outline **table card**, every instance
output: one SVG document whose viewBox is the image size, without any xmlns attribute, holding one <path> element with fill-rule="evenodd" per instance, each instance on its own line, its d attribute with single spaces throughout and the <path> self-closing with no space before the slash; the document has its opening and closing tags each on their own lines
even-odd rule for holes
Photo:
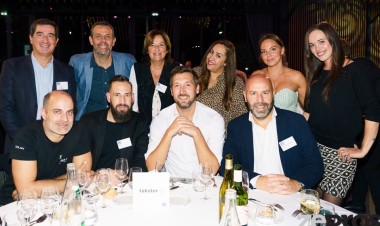
<svg viewBox="0 0 380 226">
<path fill-rule="evenodd" d="M 149 172 L 147 173 L 138 173 L 134 174 L 133 187 L 133 208 L 138 209 L 144 209 L 169 208 L 169 172 Z"/>
</svg>

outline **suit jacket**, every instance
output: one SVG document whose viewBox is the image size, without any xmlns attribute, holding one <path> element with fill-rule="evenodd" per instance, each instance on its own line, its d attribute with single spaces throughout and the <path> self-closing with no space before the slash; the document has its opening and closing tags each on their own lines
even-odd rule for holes
<svg viewBox="0 0 380 226">
<path fill-rule="evenodd" d="M 12 147 L 13 139 L 17 131 L 22 127 L 36 120 L 38 106 L 34 71 L 32 62 L 31 55 L 13 58 L 4 61 L 0 77 L 0 120 L 6 132 L 5 152 L 9 152 Z M 66 91 L 72 96 L 75 107 L 76 93 L 76 83 L 72 67 L 54 58 L 53 63 L 53 85 L 52 90 L 57 90 L 56 83 L 60 81 L 68 82 L 68 88 Z"/>
<path fill-rule="evenodd" d="M 306 188 L 311 188 L 317 184 L 322 177 L 324 168 L 323 161 L 315 140 L 310 130 L 308 125 L 303 116 L 293 112 L 275 108 L 277 113 L 276 120 L 278 139 L 278 143 L 292 136 L 298 145 L 284 151 L 279 144 L 280 157 L 284 173 L 288 177 L 304 184 Z M 248 172 L 250 179 L 260 174 L 253 171 L 254 167 L 254 152 L 252 123 L 249 120 L 249 112 L 231 121 L 228 126 L 227 133 L 227 137 L 224 145 L 223 156 L 229 153 L 233 155 L 234 164 L 241 164 L 244 170 Z M 222 162 L 221 172 L 224 173 L 225 158 Z"/>
<path fill-rule="evenodd" d="M 120 151 L 120 157 L 128 159 L 129 167 L 142 167 L 143 171 L 147 171 L 144 154 L 146 153 L 148 145 L 149 140 L 148 136 L 149 126 L 144 116 L 143 115 L 132 111 L 131 119 L 127 122 L 126 126 L 121 132 L 123 138 L 130 138 L 132 145 Z M 81 128 L 86 130 L 91 144 L 92 160 L 92 166 L 93 170 L 96 170 L 99 161 L 103 161 L 100 158 L 102 151 L 103 147 L 104 137 L 107 136 L 106 132 L 106 128 L 107 114 L 109 109 L 102 110 L 93 112 L 83 115 L 79 123 Z"/>
<path fill-rule="evenodd" d="M 90 95 L 93 77 L 93 69 L 90 65 L 92 55 L 93 57 L 93 51 L 88 53 L 78 54 L 74 55 L 70 58 L 69 65 L 74 66 L 75 77 L 77 84 L 77 101 L 78 111 L 76 115 L 76 120 L 79 120 L 82 115 L 83 115 L 87 105 Z M 112 55 L 113 64 L 114 64 L 115 75 L 122 75 L 129 78 L 132 65 L 136 62 L 135 57 L 130 54 L 115 52 L 113 50 Z"/>
</svg>

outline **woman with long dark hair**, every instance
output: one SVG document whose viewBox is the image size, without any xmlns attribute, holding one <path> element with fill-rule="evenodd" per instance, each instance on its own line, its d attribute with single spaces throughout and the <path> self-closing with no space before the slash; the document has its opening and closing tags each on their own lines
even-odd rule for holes
<svg viewBox="0 0 380 226">
<path fill-rule="evenodd" d="M 361 67 L 361 64 L 345 58 L 340 38 L 335 30 L 330 24 L 324 22 L 311 27 L 307 32 L 305 38 L 305 69 L 308 85 L 307 95 L 305 101 L 306 111 L 305 115 L 316 139 L 324 161 L 325 170 L 323 178 L 319 185 L 323 199 L 338 205 L 345 196 L 352 183 L 357 164 L 356 158 L 362 158 L 367 154 L 373 144 L 377 134 L 380 120 L 380 108 L 373 85 L 370 82 L 367 70 Z M 361 144 L 357 144 L 357 137 L 364 130 L 364 136 Z M 362 122 L 364 116 L 364 129 Z"/>
</svg>

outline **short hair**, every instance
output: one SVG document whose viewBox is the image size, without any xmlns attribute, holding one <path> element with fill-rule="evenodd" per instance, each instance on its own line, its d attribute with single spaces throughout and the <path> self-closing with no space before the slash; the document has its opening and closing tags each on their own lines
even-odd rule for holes
<svg viewBox="0 0 380 226">
<path fill-rule="evenodd" d="M 258 45 L 259 52 L 261 52 L 261 45 L 263 41 L 268 39 L 272 40 L 277 43 L 280 47 L 285 48 L 285 46 L 282 40 L 278 36 L 274 34 L 269 33 L 261 36 L 259 40 Z M 285 52 L 282 56 L 282 63 L 285 64 L 286 60 L 286 56 Z M 262 58 L 260 53 L 259 57 L 259 61 L 262 63 L 263 63 Z"/>
<path fill-rule="evenodd" d="M 110 91 L 113 83 L 116 82 L 127 82 L 131 87 L 131 91 L 132 89 L 132 83 L 130 82 L 128 78 L 122 75 L 116 75 L 111 79 L 110 80 L 108 86 L 108 91 Z"/>
<path fill-rule="evenodd" d="M 165 58 L 165 64 L 169 64 L 173 62 L 173 60 L 171 56 L 172 45 L 171 44 L 170 39 L 168 35 L 165 31 L 154 29 L 156 30 L 152 30 L 147 33 L 144 40 L 143 53 L 143 62 L 149 65 L 150 65 L 150 60 L 148 52 L 148 48 L 153 44 L 154 38 L 154 37 L 159 35 L 162 36 L 163 39 L 165 43 L 167 51 Z"/>
<path fill-rule="evenodd" d="M 93 29 L 97 26 L 106 26 L 110 28 L 111 28 L 112 32 L 112 36 L 115 37 L 114 30 L 113 26 L 107 21 L 97 21 L 99 22 L 95 22 L 91 27 L 90 33 L 92 37 L 93 35 Z"/>
<path fill-rule="evenodd" d="M 42 18 L 40 19 L 36 19 L 38 20 L 33 21 L 30 27 L 30 36 L 33 36 L 35 32 L 38 25 L 49 25 L 53 26 L 55 30 L 55 35 L 57 39 L 59 35 L 59 32 L 58 27 L 54 21 L 48 19 Z"/>
<path fill-rule="evenodd" d="M 60 90 L 55 90 L 53 91 L 52 91 L 46 94 L 43 99 L 43 108 L 47 108 L 46 107 L 51 97 L 54 93 L 61 94 L 70 98 L 73 104 L 74 104 L 74 102 L 70 94 L 64 91 Z"/>
<path fill-rule="evenodd" d="M 199 83 L 199 79 L 198 75 L 195 71 L 190 68 L 183 66 L 176 66 L 171 72 L 170 83 L 170 87 L 172 86 L 173 78 L 174 76 L 178 74 L 187 73 L 187 72 L 192 74 L 195 85 L 198 85 Z"/>
</svg>

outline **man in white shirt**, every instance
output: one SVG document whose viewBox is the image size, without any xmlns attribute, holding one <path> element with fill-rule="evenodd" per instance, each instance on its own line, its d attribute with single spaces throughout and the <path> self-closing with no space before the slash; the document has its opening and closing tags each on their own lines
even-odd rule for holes
<svg viewBox="0 0 380 226">
<path fill-rule="evenodd" d="M 321 178 L 323 173 L 323 164 L 321 155 L 318 149 L 317 144 L 303 116 L 293 112 L 274 107 L 274 92 L 271 80 L 263 75 L 253 75 L 247 80 L 244 96 L 249 108 L 250 112 L 246 113 L 231 121 L 228 126 L 227 133 L 227 137 L 223 151 L 223 155 L 232 154 L 234 158 L 234 163 L 242 164 L 243 170 L 248 172 L 252 186 L 268 192 L 282 194 L 290 194 L 299 191 L 302 187 L 311 188 L 316 185 Z"/>
<path fill-rule="evenodd" d="M 202 163 L 207 162 L 212 164 L 214 174 L 218 171 L 222 157 L 222 151 L 224 140 L 224 121 L 222 116 L 212 109 L 195 100 L 196 96 L 199 91 L 198 76 L 192 69 L 179 66 L 172 70 L 170 83 L 171 93 L 175 102 L 176 103 L 162 110 L 153 120 L 150 129 L 150 138 L 147 152 L 145 155 L 147 167 L 149 171 L 154 170 L 157 162 L 165 162 L 166 169 L 169 173 L 184 177 L 191 177 L 193 171 Z"/>
</svg>

